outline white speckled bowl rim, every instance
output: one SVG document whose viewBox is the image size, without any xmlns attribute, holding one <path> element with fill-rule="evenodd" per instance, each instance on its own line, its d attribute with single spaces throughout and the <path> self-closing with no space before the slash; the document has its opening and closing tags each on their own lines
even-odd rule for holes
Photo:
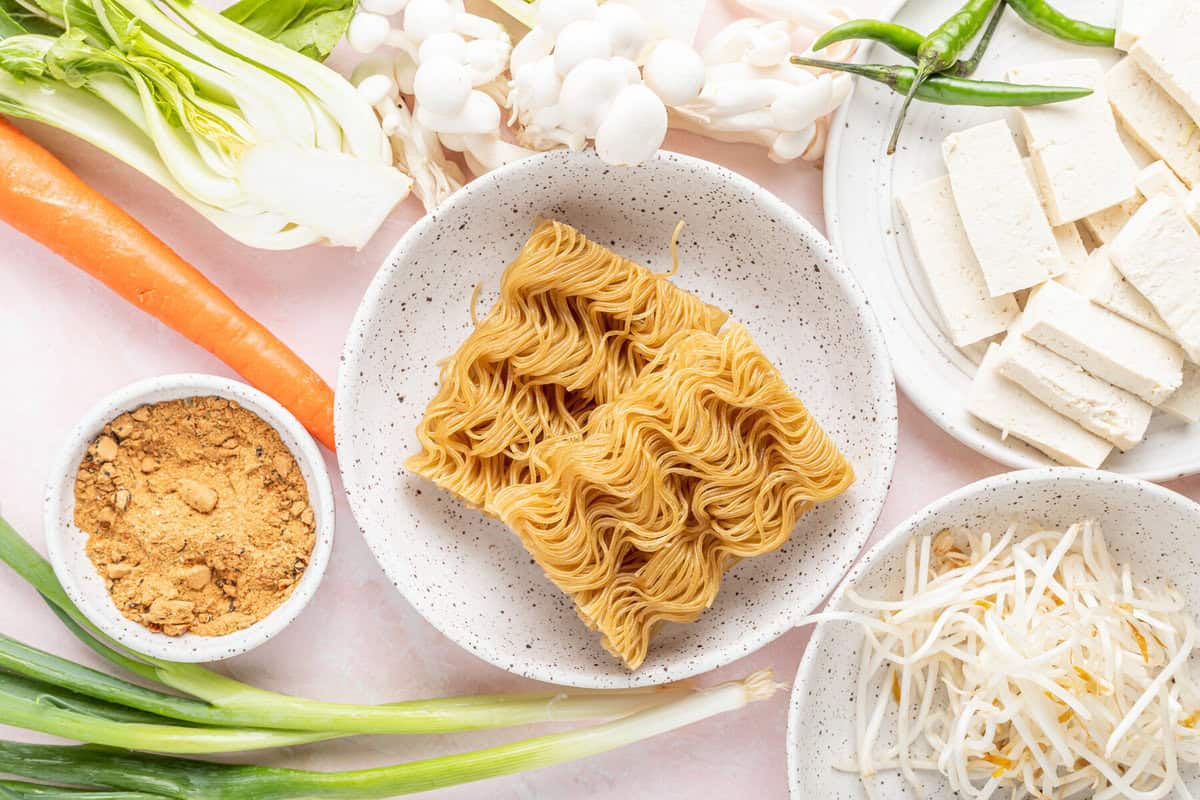
<svg viewBox="0 0 1200 800">
<path fill-rule="evenodd" d="M 44 525 L 47 551 L 54 571 L 70 599 L 98 629 L 126 647 L 152 657 L 187 663 L 218 661 L 245 653 L 270 640 L 298 617 L 317 590 L 329 560 L 335 528 L 333 492 L 324 460 L 314 440 L 288 411 L 264 393 L 240 381 L 206 374 L 189 373 L 147 378 L 122 387 L 97 402 L 71 431 L 49 473 L 44 502 Z M 153 632 L 123 616 L 112 601 L 104 583 L 84 551 L 87 535 L 74 525 L 74 487 L 77 470 L 89 444 L 112 419 L 145 404 L 196 396 L 219 396 L 236 401 L 274 427 L 295 458 L 309 489 L 309 503 L 314 513 L 314 545 L 306 571 L 288 598 L 266 617 L 241 631 L 214 637 L 186 634 L 176 637 Z"/>
<path fill-rule="evenodd" d="M 552 151 L 510 164 L 472 181 L 406 232 L 386 259 L 366 293 L 347 338 L 340 367 L 335 402 L 335 427 L 341 472 L 351 508 L 369 546 L 389 578 L 414 608 L 441 633 L 488 663 L 532 679 L 587 688 L 615 688 L 653 685 L 684 679 L 725 665 L 773 641 L 821 602 L 860 551 L 879 517 L 894 467 L 897 435 L 895 386 L 882 335 L 865 296 L 823 237 L 795 210 L 753 182 L 718 165 L 679 154 L 660 152 L 649 168 L 693 170 L 706 176 L 714 192 L 726 192 L 739 203 L 756 203 L 810 251 L 811 260 L 821 262 L 817 271 L 837 288 L 846 312 L 860 316 L 863 324 L 855 330 L 867 355 L 872 383 L 861 392 L 872 397 L 873 418 L 860 421 L 874 449 L 869 463 L 855 463 L 861 483 L 836 502 L 854 503 L 853 530 L 828 532 L 828 538 L 839 537 L 834 558 L 821 551 L 822 559 L 804 574 L 807 582 L 798 589 L 785 588 L 780 593 L 796 603 L 746 627 L 722 647 L 690 640 L 669 658 L 657 658 L 654 641 L 646 665 L 631 674 L 599 647 L 598 638 L 577 619 L 572 605 L 539 573 L 537 577 L 562 605 L 561 622 L 588 637 L 597 653 L 590 669 L 566 669 L 529 646 L 490 637 L 479 621 L 462 619 L 470 610 L 471 591 L 450 580 L 453 612 L 440 606 L 432 590 L 444 586 L 432 576 L 419 574 L 386 549 L 393 520 L 376 517 L 377 503 L 367 496 L 373 482 L 386 486 L 385 476 L 375 475 L 369 446 L 355 441 L 355 415 L 364 372 L 371 370 L 368 342 L 378 327 L 385 326 L 389 288 L 405 279 L 396 273 L 404 267 L 408 254 L 441 229 L 453 234 L 461 208 L 495 191 L 515 175 L 585 160 L 600 174 L 613 169 L 589 152 Z M 514 244 L 523 243 L 530 229 L 530 220 L 514 217 Z M 422 411 L 435 388 L 432 381 L 418 401 Z M 786 548 L 763 559 L 798 557 Z M 389 429 L 362 433 L 365 438 L 391 435 Z M 475 526 L 501 525 L 480 515 Z M 670 227 L 654 231 L 664 246 Z M 467 514 L 476 514 L 448 495 L 444 496 Z M 831 503 L 805 517 L 817 524 L 819 513 Z M 750 559 L 737 568 L 745 571 L 759 559 Z M 439 492 L 436 486 L 420 481 L 428 492 Z M 712 608 L 701 620 L 711 619 L 717 610 Z M 521 602 L 520 597 L 508 597 L 506 603 Z M 571 221 L 587 230 L 587 221 Z M 376 426 L 395 428 L 394 421 Z M 804 385 L 794 386 L 804 397 Z M 480 301 L 481 310 L 491 303 Z"/>
<path fill-rule="evenodd" d="M 1111 547 L 1122 562 L 1142 548 L 1163 547 L 1161 558 L 1171 558 L 1170 546 L 1186 549 L 1186 566 L 1175 569 L 1177 576 L 1194 575 L 1191 587 L 1175 583 L 1195 605 L 1200 601 L 1200 574 L 1195 574 L 1198 549 L 1193 539 L 1174 539 L 1160 531 L 1157 540 L 1142 539 L 1139 532 L 1106 525 L 1104 517 L 1089 510 L 1078 515 L 1062 505 L 1075 501 L 1126 514 L 1142 503 L 1144 527 L 1158 531 L 1153 509 L 1171 508 L 1179 519 L 1190 520 L 1191 530 L 1179 532 L 1191 536 L 1200 526 L 1200 504 L 1157 484 L 1109 472 L 1063 467 L 1046 467 L 1005 473 L 981 480 L 944 496 L 901 523 L 870 549 L 848 574 L 830 598 L 826 610 L 846 610 L 846 591 L 856 586 L 868 596 L 882 596 L 878 586 L 885 574 L 898 584 L 905 546 L 913 536 L 934 533 L 947 527 L 965 526 L 979 531 L 1006 527 L 1009 521 L 1036 519 L 1050 525 L 1067 525 L 1089 514 L 1099 522 Z M 802 658 L 791 693 L 787 742 L 790 793 L 792 800 L 812 800 L 801 780 L 819 784 L 821 800 L 866 800 L 857 776 L 834 772 L 832 762 L 815 758 L 811 750 L 802 753 L 802 735 L 818 739 L 831 757 L 842 759 L 852 753 L 852 743 L 830 728 L 853 718 L 852 695 L 838 694 L 845 687 L 817 670 L 830 665 L 821 663 L 831 652 L 839 654 L 832 660 L 849 675 L 856 676 L 861 645 L 861 630 L 848 624 L 832 623 L 817 626 Z M 902 800 L 915 798 L 894 772 L 880 771 L 884 783 L 878 796 Z M 931 799 L 958 797 L 947 790 L 926 792 Z M 1145 577 L 1146 560 L 1133 557 L 1133 565 Z M 927 773 L 922 773 L 927 791 L 939 784 Z M 1004 502 L 1003 512 L 979 507 Z"/>
<path fill-rule="evenodd" d="M 931 420 L 964 445 L 1012 469 L 1035 468 L 1053 464 L 1043 453 L 1013 437 L 1002 439 L 994 429 L 965 412 L 966 388 L 976 367 L 944 334 L 938 313 L 920 274 L 891 199 L 891 176 L 886 190 L 858 173 L 858 180 L 843 179 L 841 163 L 853 149 L 856 172 L 874 175 L 877 162 L 883 162 L 882 145 L 866 160 L 850 141 L 854 136 L 886 137 L 890 129 L 884 113 L 877 113 L 879 130 L 867 134 L 850 117 L 862 102 L 864 110 L 887 110 L 892 101 L 880 100 L 883 89 L 859 80 L 854 95 L 835 114 L 825 157 L 824 204 L 829 238 L 869 294 L 886 335 L 897 382 L 908 397 Z M 1114 450 L 1104 469 L 1152 481 L 1168 481 L 1200 472 L 1200 425 L 1187 426 L 1170 418 L 1156 419 L 1145 442 L 1125 455 Z M 1012 13 L 1004 18 L 979 77 L 1003 79 L 994 54 L 1028 63 L 1056 58 L 1094 58 L 1098 50 L 1059 42 L 1024 26 Z M 897 159 L 928 158 L 929 138 L 942 134 L 946 115 L 970 115 L 970 121 L 950 126 L 958 128 L 1001 117 L 1007 110 L 925 107 L 918 103 L 912 109 Z M 891 4 L 878 18 L 888 20 L 918 7 L 921 13 L 936 0 L 900 0 Z M 858 62 L 895 60 L 881 44 L 864 47 L 853 59 Z M 938 13 L 926 16 L 942 18 L 959 4 L 950 0 L 937 0 Z M 893 160 L 889 174 L 906 171 Z M 936 174 L 926 163 L 926 178 Z M 866 245 L 867 237 L 881 237 Z M 876 197 L 883 206 L 875 210 Z"/>
</svg>

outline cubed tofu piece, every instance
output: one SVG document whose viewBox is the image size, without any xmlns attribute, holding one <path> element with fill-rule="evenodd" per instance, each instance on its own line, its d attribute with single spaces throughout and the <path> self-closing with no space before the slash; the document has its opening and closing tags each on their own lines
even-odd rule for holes
<svg viewBox="0 0 1200 800">
<path fill-rule="evenodd" d="M 956 346 L 963 347 L 1004 331 L 1018 313 L 1017 303 L 1011 294 L 994 297 L 990 295 L 981 269 L 961 224 L 948 177 L 944 176 L 928 182 L 899 197 L 898 204 L 906 223 L 913 248 L 921 265 L 949 336 Z"/>
<path fill-rule="evenodd" d="M 1049 189 L 1048 212 L 1050 223 L 1055 226 L 1074 222 L 1133 198 L 1136 193 L 1135 180 L 1137 167 L 1122 142 L 1104 88 L 1104 72 L 1099 62 L 1093 59 L 1074 59 L 1017 67 L 1009 70 L 1008 78 L 1016 83 L 1086 87 L 1094 89 L 1092 95 L 1067 102 L 1019 109 L 1018 115 L 1030 154 L 1039 177 Z"/>
<path fill-rule="evenodd" d="M 1200 122 L 1200 65 L 1197 60 L 1200 55 L 1197 45 L 1200 40 L 1200 4 L 1186 0 L 1180 0 L 1172 3 L 1163 18 L 1133 46 L 1130 53 L 1138 65 L 1146 72 L 1189 114 L 1193 121 Z"/>
<path fill-rule="evenodd" d="M 1077 364 L 1095 376 L 1135 394 L 1156 407 L 1181 386 L 1184 355 L 1178 345 L 1091 302 L 1086 298 L 1053 281 L 1048 281 L 1033 294 L 1025 310 L 1031 320 L 1026 336 Z"/>
<path fill-rule="evenodd" d="M 1124 130 L 1156 158 L 1165 161 L 1187 186 L 1192 187 L 1200 183 L 1200 129 L 1188 113 L 1177 103 L 1131 58 L 1127 57 L 1114 66 L 1106 75 L 1105 85 L 1109 101 Z"/>
<path fill-rule="evenodd" d="M 1174 339 L 1170 328 L 1150 303 L 1120 273 L 1110 259 L 1108 245 L 1093 251 L 1083 269 L 1060 277 L 1059 282 L 1100 306 L 1167 339 Z"/>
<path fill-rule="evenodd" d="M 969 240 L 983 271 L 990 295 L 994 297 L 1003 296 L 1038 284 L 1064 271 L 1065 264 L 1035 188 L 1029 178 L 1010 130 L 1004 121 L 1000 120 L 950 135 L 943 144 L 943 154 L 948 170 L 956 205 Z"/>
<path fill-rule="evenodd" d="M 1185 364 L 1183 382 L 1179 389 L 1160 405 L 1161 409 L 1188 422 L 1193 423 L 1200 421 L 1200 366 L 1190 362 Z"/>
<path fill-rule="evenodd" d="M 1001 349 L 1000 373 L 1020 386 L 1052 409 L 1123 450 L 1129 450 L 1143 440 L 1153 414 L 1153 406 L 1132 394 L 1092 375 L 1073 362 L 1026 338 L 1020 330 L 1010 332 Z"/>
<path fill-rule="evenodd" d="M 1028 443 L 1062 465 L 1099 468 L 1114 447 L 1110 442 L 1087 431 L 1076 423 L 1048 407 L 1022 388 L 999 373 L 1000 345 L 991 345 L 972 383 L 967 402 L 967 411 L 987 424 L 1000 430 L 1002 437 L 1014 436 Z"/>
<path fill-rule="evenodd" d="M 1171 329 L 1173 336 L 1192 361 L 1200 361 L 1200 237 L 1177 200 L 1166 196 L 1158 196 L 1146 202 L 1109 248 L 1112 261 L 1125 278 L 1148 300 Z"/>
<path fill-rule="evenodd" d="M 1164 161 L 1159 160 L 1145 167 L 1140 170 L 1135 181 L 1139 192 L 1144 198 L 1149 199 L 1159 195 L 1166 195 L 1179 200 L 1187 199 L 1188 192 L 1187 188 Z"/>
<path fill-rule="evenodd" d="M 1174 0 L 1121 0 L 1116 26 L 1116 48 L 1128 52 L 1139 40 L 1156 27 L 1165 16 Z"/>
</svg>

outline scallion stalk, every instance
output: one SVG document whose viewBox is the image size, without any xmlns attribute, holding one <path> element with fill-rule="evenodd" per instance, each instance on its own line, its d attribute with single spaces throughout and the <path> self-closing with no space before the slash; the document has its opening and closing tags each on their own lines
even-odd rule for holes
<svg viewBox="0 0 1200 800">
<path fill-rule="evenodd" d="M 224 764 L 140 755 L 100 749 L 0 742 L 0 772 L 52 782 L 140 792 L 181 800 L 289 800 L 300 797 L 316 800 L 369 800 L 436 789 L 550 766 L 609 751 L 769 698 L 779 687 L 767 670 L 738 681 L 695 692 L 684 698 L 612 722 L 476 751 L 381 768 L 330 773 Z"/>
<path fill-rule="evenodd" d="M 587 721 L 619 717 L 686 697 L 692 690 L 680 686 L 614 691 L 552 691 L 415 700 L 381 705 L 340 704 L 296 697 L 260 689 L 232 679 L 198 665 L 168 662 L 132 652 L 94 629 L 63 590 L 47 561 L 0 517 L 0 558 L 39 591 L 67 626 L 85 645 L 121 668 L 192 697 L 181 697 L 130 683 L 0 636 L 0 668 L 73 692 L 178 721 L 211 726 L 309 732 L 328 739 L 331 734 L 428 734 L 515 726 L 543 722 Z M 182 752 L 142 746 L 161 752 Z"/>
</svg>

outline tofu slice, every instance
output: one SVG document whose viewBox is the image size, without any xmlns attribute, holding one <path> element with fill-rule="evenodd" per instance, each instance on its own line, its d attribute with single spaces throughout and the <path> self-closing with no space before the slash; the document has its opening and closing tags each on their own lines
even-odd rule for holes
<svg viewBox="0 0 1200 800">
<path fill-rule="evenodd" d="M 1127 52 L 1159 23 L 1169 10 L 1173 0 L 1122 0 L 1116 23 L 1116 48 Z"/>
<path fill-rule="evenodd" d="M 1050 223 L 1056 226 L 1074 222 L 1135 197 L 1137 166 L 1122 143 L 1104 88 L 1104 72 L 1099 62 L 1093 59 L 1073 59 L 1018 67 L 1009 70 L 1008 78 L 1015 83 L 1088 87 L 1094 90 L 1092 95 L 1067 102 L 1019 109 L 1018 116 L 1035 169 L 1050 191 L 1048 210 Z"/>
<path fill-rule="evenodd" d="M 1152 405 L 1159 405 L 1181 386 L 1184 355 L 1178 345 L 1091 302 L 1086 298 L 1053 281 L 1049 281 L 1031 296 L 1025 312 L 1032 318 L 1027 333 L 1029 338 L 1077 364 L 1094 376 L 1133 393 Z"/>
<path fill-rule="evenodd" d="M 1192 187 L 1200 183 L 1200 129 L 1188 113 L 1177 103 L 1131 58 L 1127 57 L 1114 66 L 1106 75 L 1105 85 L 1110 104 L 1123 127 L 1136 141 L 1156 158 L 1165 161 L 1187 186 Z"/>
<path fill-rule="evenodd" d="M 962 347 L 1003 332 L 1020 311 L 1012 294 L 991 297 L 982 270 L 962 227 L 948 177 L 943 175 L 898 197 L 898 205 L 906 223 L 914 250 L 922 267 L 950 338 L 956 346 Z"/>
<path fill-rule="evenodd" d="M 1180 388 L 1163 403 L 1160 408 L 1188 422 L 1193 423 L 1200 421 L 1200 366 L 1190 362 L 1185 364 L 1183 382 Z"/>
<path fill-rule="evenodd" d="M 969 413 L 1001 431 L 1002 438 L 1012 435 L 1026 442 L 1063 465 L 1098 468 L 1112 451 L 1112 444 L 1086 430 L 1042 403 L 1015 383 L 999 374 L 1000 345 L 992 345 L 977 372 L 968 396 L 967 409 Z"/>
<path fill-rule="evenodd" d="M 1159 160 L 1141 169 L 1138 174 L 1135 181 L 1139 192 L 1144 198 L 1149 199 L 1159 195 L 1166 195 L 1179 200 L 1185 200 L 1188 195 L 1188 189 L 1164 161 Z"/>
<path fill-rule="evenodd" d="M 1124 276 L 1153 306 L 1170 328 L 1174 336 L 1192 361 L 1200 361 L 1200 237 L 1177 200 L 1161 195 L 1146 202 L 1109 248 L 1112 261 Z"/>
<path fill-rule="evenodd" d="M 1065 264 L 1033 183 L 1029 179 L 1011 132 L 1003 119 L 950 135 L 943 144 L 943 156 L 947 166 L 956 205 L 969 241 L 981 266 L 991 297 L 999 297 L 1036 285 L 1063 271 Z"/>
<path fill-rule="evenodd" d="M 1098 305 L 1167 339 L 1174 339 L 1171 329 L 1146 298 L 1139 293 L 1120 273 L 1110 259 L 1109 248 L 1105 246 L 1094 251 L 1081 271 L 1068 273 L 1058 279 L 1060 283 L 1087 298 Z"/>
<path fill-rule="evenodd" d="M 1088 251 L 1080 234 L 1078 226 L 1074 223 L 1052 227 L 1052 232 L 1064 261 L 1064 274 L 1081 268 L 1088 258 Z M 1030 179 L 1038 193 L 1044 211 L 1048 214 L 1050 190 L 1040 179 L 1035 169 L 1031 158 L 1026 157 L 1022 160 Z"/>
<path fill-rule="evenodd" d="M 1073 362 L 1026 338 L 1020 330 L 1013 330 L 1001 348 L 1001 359 L 998 365 L 1000 374 L 1016 383 L 1050 408 L 1125 451 L 1139 444 L 1144 438 L 1154 411 L 1154 407 L 1132 394 L 1090 374 Z"/>
<path fill-rule="evenodd" d="M 1178 0 L 1170 4 L 1170 8 L 1160 21 L 1131 48 L 1130 55 L 1143 70 L 1147 73 L 1186 111 L 1193 121 L 1200 122 L 1200 71 L 1197 67 L 1197 43 L 1200 39 L 1200 5 L 1189 0 Z"/>
<path fill-rule="evenodd" d="M 1110 243 L 1126 225 L 1143 202 L 1142 198 L 1139 196 L 1115 206 L 1084 218 L 1080 223 L 1099 243 L 1104 244 Z"/>
</svg>

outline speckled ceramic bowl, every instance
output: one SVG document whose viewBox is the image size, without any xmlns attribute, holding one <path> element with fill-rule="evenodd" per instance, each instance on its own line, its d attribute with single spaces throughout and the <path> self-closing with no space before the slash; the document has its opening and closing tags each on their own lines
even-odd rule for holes
<svg viewBox="0 0 1200 800">
<path fill-rule="evenodd" d="M 894 386 L 879 330 L 862 293 L 821 236 L 793 210 L 755 184 L 714 164 L 668 153 L 636 169 L 613 168 L 590 153 L 553 152 L 534 157 L 482 176 L 414 226 L 392 251 L 364 298 L 346 343 L 336 396 L 335 423 L 340 465 L 351 507 L 376 558 L 403 595 L 442 633 L 480 657 L 503 668 L 535 679 L 586 687 L 647 685 L 685 678 L 728 663 L 773 640 L 819 603 L 853 560 L 875 524 L 889 484 L 897 436 Z M 439 360 L 454 352 L 472 329 L 468 309 L 473 287 L 483 281 L 482 312 L 494 301 L 499 277 L 541 216 L 570 222 L 592 238 L 655 270 L 668 269 L 671 232 L 680 219 L 687 223 L 680 241 L 679 285 L 728 310 L 748 329 L 854 464 L 859 481 L 847 494 L 804 517 L 788 544 L 776 553 L 743 562 L 728 575 L 714 607 L 691 625 L 666 625 L 655 638 L 645 665 L 632 674 L 601 648 L 598 637 L 579 620 L 570 601 L 547 580 L 510 531 L 403 469 L 404 458 L 418 450 L 415 429 L 437 386 Z"/>
<path fill-rule="evenodd" d="M 1130 563 L 1141 576 L 1169 581 L 1189 598 L 1193 612 L 1200 608 L 1200 549 L 1195 532 L 1200 529 L 1200 504 L 1160 486 L 1111 473 L 1065 468 L 1044 468 L 1003 474 L 968 485 L 927 507 L 889 533 L 854 568 L 829 601 L 829 610 L 848 610 L 844 592 L 850 587 L 867 597 L 895 597 L 902 589 L 904 552 L 909 539 L 957 526 L 1002 533 L 1011 522 L 1030 519 L 1061 529 L 1088 517 L 1099 523 L 1118 562 Z M 833 769 L 854 754 L 854 701 L 862 639 L 860 627 L 841 623 L 818 626 L 802 659 L 791 698 L 788 744 L 791 797 L 795 800 L 867 800 L 858 776 Z M 917 798 L 897 773 L 885 770 L 875 777 L 876 797 L 905 800 Z M 936 775 L 922 771 L 927 799 L 946 800 L 956 797 Z M 1199 781 L 1189 784 L 1194 792 L 1200 789 Z"/>
<path fill-rule="evenodd" d="M 331 553 L 334 531 L 334 503 L 329 477 L 321 451 L 300 423 L 278 403 L 251 386 L 235 380 L 204 374 L 175 374 L 138 381 L 112 393 L 93 406 L 71 432 L 49 475 L 44 505 L 44 527 L 49 558 L 67 594 L 94 625 L 115 640 L 140 653 L 177 662 L 208 662 L 233 657 L 263 644 L 290 624 L 310 601 L 322 578 Z M 104 582 L 85 552 L 87 535 L 74 525 L 74 486 L 79 464 L 91 442 L 113 418 L 146 404 L 198 396 L 217 396 L 236 401 L 276 429 L 296 461 L 307 484 L 315 525 L 315 541 L 308 568 L 288 599 L 266 617 L 248 628 L 227 635 L 212 637 L 189 634 L 173 637 L 151 631 L 121 614 L 109 595 Z"/>
</svg>

